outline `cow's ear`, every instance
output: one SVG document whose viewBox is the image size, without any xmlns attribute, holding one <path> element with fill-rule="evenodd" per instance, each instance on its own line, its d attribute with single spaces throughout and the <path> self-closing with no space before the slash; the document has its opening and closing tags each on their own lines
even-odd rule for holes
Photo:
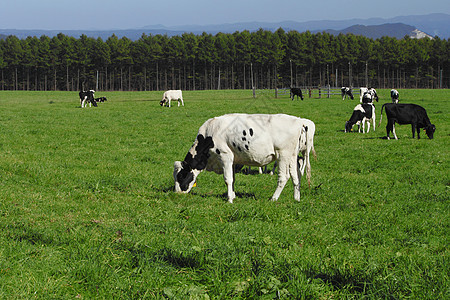
<svg viewBox="0 0 450 300">
<path fill-rule="evenodd" d="M 308 130 L 308 126 L 304 126 L 305 128 L 306 133 Z"/>
</svg>

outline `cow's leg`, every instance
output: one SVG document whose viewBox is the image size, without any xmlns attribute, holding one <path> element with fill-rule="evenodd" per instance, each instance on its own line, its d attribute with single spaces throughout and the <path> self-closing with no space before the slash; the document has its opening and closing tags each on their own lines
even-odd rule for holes
<svg viewBox="0 0 450 300">
<path fill-rule="evenodd" d="M 227 191 L 228 201 L 229 203 L 233 203 L 234 198 L 235 200 L 234 183 L 234 176 L 232 159 L 227 159 L 223 161 L 223 163 L 224 179 L 227 186 Z"/>
<path fill-rule="evenodd" d="M 394 136 L 396 140 L 398 140 L 395 130 L 395 123 L 393 123 L 392 126 L 392 131 Z"/>
<path fill-rule="evenodd" d="M 300 175 L 298 169 L 299 169 L 298 160 L 298 155 L 294 157 L 293 156 L 289 165 L 289 170 L 290 176 L 292 179 L 293 184 L 294 188 L 294 198 L 296 201 L 300 201 Z"/>
<path fill-rule="evenodd" d="M 393 123 L 389 118 L 386 126 L 387 139 L 389 140 L 390 139 L 390 135 L 389 137 L 391 130 L 392 132 L 393 124 Z"/>
<path fill-rule="evenodd" d="M 180 98 L 182 106 L 184 106 L 184 102 L 182 97 Z"/>
<path fill-rule="evenodd" d="M 171 107 L 171 98 L 169 98 L 168 101 L 168 107 Z"/>
<path fill-rule="evenodd" d="M 277 201 L 286 183 L 289 178 L 289 162 L 283 157 L 282 156 L 279 162 L 278 176 L 278 180 L 277 187 L 272 197 L 272 201 Z"/>
<path fill-rule="evenodd" d="M 418 139 L 420 139 L 420 130 L 419 126 L 416 126 Z"/>
</svg>

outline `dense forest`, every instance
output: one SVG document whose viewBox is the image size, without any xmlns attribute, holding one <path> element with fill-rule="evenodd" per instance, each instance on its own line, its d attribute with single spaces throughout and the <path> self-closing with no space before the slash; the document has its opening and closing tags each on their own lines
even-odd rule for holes
<svg viewBox="0 0 450 300">
<path fill-rule="evenodd" d="M 113 35 L 106 40 L 90 38 L 85 35 L 75 38 L 60 34 L 52 38 L 45 36 L 20 39 L 12 35 L 0 40 L 0 90 L 73 90 L 86 89 L 109 90 L 155 90 L 178 89 L 188 90 L 219 89 L 279 88 L 293 86 L 371 86 L 381 88 L 448 88 L 450 84 L 450 42 L 437 37 L 433 39 L 412 39 L 408 37 L 399 40 L 394 38 L 384 37 L 375 40 L 350 34 L 334 36 L 330 34 L 292 31 L 287 32 L 280 28 L 274 32 L 261 29 L 255 32 L 244 31 L 231 34 L 209 34 L 195 35 L 191 33 L 170 37 L 163 35 L 148 36 L 144 34 L 139 40 L 133 41 L 125 37 L 120 39 Z"/>
</svg>

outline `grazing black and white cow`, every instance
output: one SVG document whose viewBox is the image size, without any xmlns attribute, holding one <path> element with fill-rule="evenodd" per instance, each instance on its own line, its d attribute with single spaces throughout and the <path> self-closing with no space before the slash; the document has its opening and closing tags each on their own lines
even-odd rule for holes
<svg viewBox="0 0 450 300">
<path fill-rule="evenodd" d="M 105 97 L 98 97 L 100 98 L 95 98 L 95 101 L 98 102 L 103 102 L 107 101 L 107 98 Z"/>
<path fill-rule="evenodd" d="M 392 89 L 390 92 L 391 97 L 392 101 L 392 103 L 398 103 L 399 101 L 399 93 L 396 89 Z"/>
<path fill-rule="evenodd" d="M 367 88 L 364 87 L 360 88 L 360 102 L 363 103 L 373 103 L 373 100 L 379 101 L 376 90 L 373 88 Z"/>
<path fill-rule="evenodd" d="M 358 126 L 358 132 L 360 132 L 362 122 L 363 133 L 365 133 L 365 124 L 366 122 L 368 127 L 367 130 L 367 134 L 370 129 L 370 121 L 372 120 L 373 127 L 373 131 L 375 131 L 375 108 L 373 104 L 362 103 L 357 105 L 354 109 L 352 115 L 349 120 L 345 124 L 345 132 L 350 132 L 355 124 L 359 125 Z"/>
<path fill-rule="evenodd" d="M 344 99 L 348 96 L 352 101 L 354 98 L 354 97 L 352 93 L 352 89 L 347 87 L 342 87 L 341 90 L 342 100 L 346 100 Z"/>
<path fill-rule="evenodd" d="M 174 168 L 175 192 L 188 193 L 194 185 L 197 177 L 203 170 L 212 171 L 223 175 L 227 188 L 228 201 L 232 203 L 235 198 L 233 165 L 237 164 L 253 166 L 264 166 L 274 161 L 278 161 L 278 185 L 272 197 L 273 202 L 278 199 L 287 181 L 292 178 L 294 186 L 294 200 L 300 200 L 300 180 L 306 168 L 308 179 L 310 176 L 309 153 L 312 149 L 314 155 L 313 138 L 315 128 L 314 123 L 309 120 L 283 114 L 268 115 L 264 114 L 229 114 L 207 120 L 199 129 L 197 137 L 183 161 L 175 161 Z M 303 158 L 298 157 L 299 152 L 303 153 Z"/>
<path fill-rule="evenodd" d="M 387 139 L 390 139 L 389 135 L 391 130 L 396 140 L 398 139 L 395 130 L 395 123 L 402 124 L 411 124 L 412 128 L 412 135 L 414 139 L 415 134 L 415 130 L 417 130 L 417 138 L 420 139 L 420 129 L 423 128 L 430 139 L 433 139 L 433 136 L 436 129 L 435 125 L 431 124 L 426 111 L 423 107 L 415 104 L 406 104 L 384 103 L 381 109 L 380 123 L 378 124 L 381 125 L 383 109 L 385 109 L 388 120 L 386 128 L 387 135 Z"/>
<path fill-rule="evenodd" d="M 94 90 L 91 90 L 87 91 L 81 91 L 79 92 L 80 102 L 82 108 L 86 107 L 89 102 L 89 107 L 91 107 L 91 105 L 94 105 L 94 107 L 97 107 L 97 104 L 95 100 L 94 95 L 95 91 Z"/>
<path fill-rule="evenodd" d="M 171 100 L 176 100 L 178 104 L 178 108 L 180 105 L 180 101 L 183 107 L 184 105 L 184 104 L 181 90 L 169 90 L 165 92 L 164 92 L 162 100 L 160 101 L 160 105 L 163 106 L 164 106 L 168 104 L 168 107 L 171 107 Z"/>
<path fill-rule="evenodd" d="M 299 88 L 291 88 L 290 91 L 290 96 L 293 101 L 294 99 L 294 97 L 297 96 L 297 101 L 299 96 L 301 100 L 304 100 L 301 89 Z"/>
</svg>

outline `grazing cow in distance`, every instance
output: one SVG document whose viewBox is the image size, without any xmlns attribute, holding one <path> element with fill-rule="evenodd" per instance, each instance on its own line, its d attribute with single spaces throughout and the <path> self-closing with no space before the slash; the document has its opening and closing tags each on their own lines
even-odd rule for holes
<svg viewBox="0 0 450 300">
<path fill-rule="evenodd" d="M 358 126 L 358 132 L 360 132 L 361 126 L 362 122 L 363 133 L 365 133 L 365 124 L 367 121 L 367 134 L 370 129 L 370 122 L 372 119 L 373 127 L 373 131 L 375 131 L 375 108 L 373 104 L 369 103 L 370 104 L 364 103 L 362 104 L 358 104 L 354 109 L 352 115 L 349 120 L 345 124 L 345 132 L 350 132 L 355 124 L 359 125 Z"/>
<path fill-rule="evenodd" d="M 392 103 L 398 103 L 399 101 L 399 93 L 396 89 L 392 89 L 390 92 L 391 97 L 392 101 Z"/>
<path fill-rule="evenodd" d="M 370 89 L 364 88 L 360 88 L 360 102 L 363 103 L 373 103 L 373 100 L 375 100 L 378 102 L 379 99 L 378 98 L 376 90 L 373 88 L 368 88 Z"/>
<path fill-rule="evenodd" d="M 291 88 L 290 91 L 290 96 L 293 101 L 294 99 L 294 97 L 297 96 L 297 101 L 299 96 L 300 96 L 301 100 L 304 100 L 301 89 L 299 88 Z"/>
<path fill-rule="evenodd" d="M 181 90 L 169 90 L 165 92 L 164 92 L 162 100 L 160 101 L 160 105 L 163 106 L 167 104 L 168 104 L 168 107 L 171 107 L 171 100 L 176 100 L 178 104 L 178 108 L 180 105 L 180 101 L 183 107 L 184 105 L 184 104 Z"/>
<path fill-rule="evenodd" d="M 251 115 L 245 114 L 228 114 L 207 120 L 199 129 L 197 137 L 183 161 L 175 161 L 174 168 L 175 192 L 188 193 L 195 184 L 197 176 L 204 170 L 213 171 L 219 174 L 224 174 L 224 179 L 227 186 L 228 201 L 232 203 L 235 198 L 233 165 L 237 164 L 253 166 L 264 166 L 274 161 L 278 161 L 278 185 L 272 197 L 273 202 L 278 199 L 287 181 L 292 178 L 294 189 L 294 199 L 300 201 L 300 181 L 302 174 L 302 170 L 310 171 L 308 151 L 313 149 L 311 134 L 313 130 L 311 121 L 284 114 L 255 114 Z M 301 150 L 306 156 L 301 159 L 297 156 Z"/>
<path fill-rule="evenodd" d="M 362 103 L 362 100 L 365 93 L 368 92 L 368 88 L 364 87 L 361 87 L 360 90 L 360 103 Z"/>
<path fill-rule="evenodd" d="M 81 107 L 83 108 L 87 106 L 87 103 L 89 103 L 89 107 L 91 107 L 91 105 L 94 105 L 94 107 L 97 107 L 97 104 L 95 100 L 94 95 L 95 91 L 94 90 L 90 90 L 88 91 L 80 91 L 79 94 Z"/>
<path fill-rule="evenodd" d="M 354 98 L 354 97 L 352 93 L 352 89 L 347 87 L 342 87 L 341 90 L 342 100 L 346 100 L 344 99 L 348 96 L 352 101 Z"/>
<path fill-rule="evenodd" d="M 420 139 L 420 128 L 424 128 L 427 135 L 430 139 L 433 139 L 433 136 L 436 129 L 435 125 L 431 124 L 426 111 L 423 107 L 415 104 L 406 104 L 384 103 L 381 109 L 380 123 L 378 124 L 381 125 L 383 109 L 385 109 L 388 120 L 386 127 L 387 139 L 390 139 L 389 135 L 392 130 L 393 135 L 396 140 L 398 139 L 395 130 L 395 123 L 402 124 L 411 124 L 412 128 L 412 135 L 414 139 L 415 134 L 415 130 L 417 130 L 417 138 Z"/>
</svg>

